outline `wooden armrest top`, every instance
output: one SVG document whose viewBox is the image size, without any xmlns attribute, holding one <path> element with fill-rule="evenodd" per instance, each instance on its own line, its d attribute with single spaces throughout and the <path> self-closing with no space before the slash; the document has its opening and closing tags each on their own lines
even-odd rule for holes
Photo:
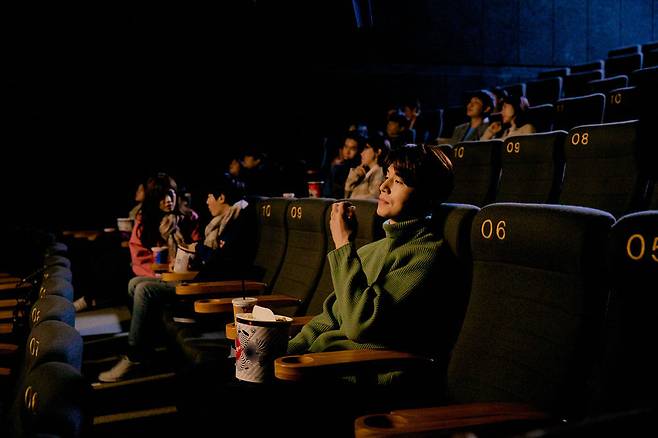
<svg viewBox="0 0 658 438">
<path fill-rule="evenodd" d="M 194 304 L 195 313 L 226 313 L 233 312 L 232 298 L 218 298 L 216 299 L 210 299 L 196 300 Z M 261 296 L 257 296 L 257 304 L 264 307 L 278 307 L 295 306 L 300 304 L 300 300 L 296 298 L 285 295 L 265 295 Z"/>
<path fill-rule="evenodd" d="M 249 294 L 257 293 L 261 293 L 265 290 L 267 286 L 265 283 L 248 280 L 243 282 L 242 280 L 230 280 L 226 281 L 207 282 L 189 283 L 184 283 L 176 286 L 176 295 L 191 295 L 208 294 L 212 293 L 216 294 L 227 293 L 240 293 L 244 290 L 245 293 L 249 292 Z"/>
<path fill-rule="evenodd" d="M 7 355 L 11 355 L 15 354 L 18 350 L 18 345 L 14 344 L 6 343 L 0 343 L 0 356 Z"/>
<path fill-rule="evenodd" d="M 16 283 L 20 281 L 21 279 L 20 277 L 10 276 L 6 276 L 4 277 L 0 277 L 0 284 L 11 283 Z"/>
<path fill-rule="evenodd" d="M 0 323 L 0 334 L 8 334 L 12 333 L 13 329 L 13 323 Z"/>
<path fill-rule="evenodd" d="M 489 402 L 424 408 L 396 410 L 388 414 L 375 414 L 358 417 L 355 423 L 355 436 L 361 438 L 403 436 L 425 432 L 463 428 L 513 421 L 545 420 L 551 417 L 546 413 L 524 404 L 493 402 Z"/>
<path fill-rule="evenodd" d="M 321 375 L 349 375 L 359 371 L 371 369 L 375 372 L 375 367 L 391 370 L 406 368 L 431 363 L 430 359 L 409 353 L 389 350 L 347 350 L 286 356 L 275 359 L 275 376 L 282 380 L 299 381 L 317 378 Z"/>
<path fill-rule="evenodd" d="M 103 233 L 101 231 L 93 230 L 77 230 L 79 231 L 74 231 L 72 234 L 74 238 L 88 239 L 91 237 L 95 237 Z"/>
<path fill-rule="evenodd" d="M 0 299 L 0 309 L 7 308 L 12 308 L 12 309 L 19 305 L 19 300 L 14 298 L 10 299 Z"/>
<path fill-rule="evenodd" d="M 169 264 L 164 264 L 152 263 L 150 266 L 153 271 L 157 273 L 169 272 Z"/>
<path fill-rule="evenodd" d="M 191 271 L 189 272 L 184 272 L 180 273 L 174 272 L 166 272 L 162 273 L 161 279 L 166 282 L 181 281 L 188 281 L 194 279 L 198 273 L 198 271 Z"/>
<path fill-rule="evenodd" d="M 315 316 L 301 316 L 299 317 L 294 317 L 290 327 L 290 335 L 292 336 L 298 332 L 303 326 L 311 320 Z M 235 323 L 231 322 L 226 324 L 226 338 L 228 339 L 235 340 L 237 336 L 237 331 Z"/>
<path fill-rule="evenodd" d="M 28 289 L 32 287 L 31 284 L 27 283 L 22 284 L 21 286 L 17 287 L 16 283 L 3 283 L 5 284 L 0 284 L 0 291 L 5 290 L 11 290 Z"/>
</svg>

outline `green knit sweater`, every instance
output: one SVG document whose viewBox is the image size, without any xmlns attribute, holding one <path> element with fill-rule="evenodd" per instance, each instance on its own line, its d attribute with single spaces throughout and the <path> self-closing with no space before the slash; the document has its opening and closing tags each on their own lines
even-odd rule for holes
<svg viewBox="0 0 658 438">
<path fill-rule="evenodd" d="M 323 313 L 317 316 L 302 328 L 301 332 L 289 342 L 288 353 L 293 354 L 339 350 L 379 348 L 399 349 L 425 354 L 436 352 L 437 339 L 433 339 L 433 331 L 437 331 L 437 325 L 433 325 L 425 311 L 436 304 L 438 293 L 435 277 L 441 242 L 422 219 L 413 219 L 393 224 L 384 224 L 386 237 L 356 250 L 354 244 L 344 245 L 328 254 L 334 287 L 334 291 L 323 304 Z"/>
</svg>

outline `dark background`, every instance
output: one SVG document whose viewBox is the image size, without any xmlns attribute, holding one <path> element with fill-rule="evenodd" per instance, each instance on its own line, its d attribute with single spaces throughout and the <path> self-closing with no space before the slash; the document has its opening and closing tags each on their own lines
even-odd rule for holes
<svg viewBox="0 0 658 438">
<path fill-rule="evenodd" d="M 0 186 L 4 192 L 3 220 L 13 224 L 34 224 L 54 229 L 111 226 L 132 207 L 133 192 L 140 178 L 159 169 L 168 172 L 193 189 L 223 167 L 232 150 L 254 145 L 266 150 L 274 160 L 302 159 L 312 168 L 320 163 L 323 137 L 341 131 L 350 120 L 377 118 L 388 103 L 419 96 L 426 108 L 457 104 L 462 90 L 527 80 L 543 69 L 604 58 L 610 48 L 658 39 L 658 0 L 470 0 L 457 2 L 445 0 L 372 0 L 373 27 L 362 13 L 362 27 L 357 27 L 352 2 L 343 0 L 289 1 L 233 1 L 213 5 L 108 3 L 100 4 L 3 6 L 2 143 L 3 155 Z M 195 208 L 205 208 L 197 196 Z"/>
</svg>

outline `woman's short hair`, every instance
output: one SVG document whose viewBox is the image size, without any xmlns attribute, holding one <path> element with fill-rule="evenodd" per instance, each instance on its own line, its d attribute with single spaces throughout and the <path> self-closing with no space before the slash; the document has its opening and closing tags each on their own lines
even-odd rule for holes
<svg viewBox="0 0 658 438">
<path fill-rule="evenodd" d="M 529 106 L 529 102 L 525 96 L 520 96 L 511 94 L 503 98 L 503 103 L 509 104 L 514 108 L 515 118 L 515 123 L 517 127 L 521 127 L 529 122 L 527 110 Z"/>
<path fill-rule="evenodd" d="M 393 166 L 394 170 L 403 180 L 406 185 L 414 188 L 418 194 L 420 200 L 428 203 L 425 207 L 430 208 L 445 201 L 450 195 L 454 187 L 454 177 L 453 166 L 449 158 L 437 147 L 409 144 L 390 153 L 385 166 Z"/>
<path fill-rule="evenodd" d="M 380 151 L 380 153 L 377 160 L 377 164 L 382 167 L 386 165 L 386 160 L 391 148 L 389 142 L 382 133 L 379 132 L 373 135 L 372 135 L 366 139 L 365 143 L 371 147 L 376 151 Z"/>
</svg>

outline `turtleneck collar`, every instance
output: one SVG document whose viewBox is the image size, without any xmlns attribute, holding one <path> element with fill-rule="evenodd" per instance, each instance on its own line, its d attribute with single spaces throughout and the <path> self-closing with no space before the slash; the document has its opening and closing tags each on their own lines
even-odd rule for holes
<svg viewBox="0 0 658 438">
<path fill-rule="evenodd" d="M 396 239 L 401 237 L 405 235 L 415 234 L 422 228 L 426 226 L 425 220 L 420 218 L 410 218 L 405 220 L 394 223 L 392 223 L 388 220 L 384 222 L 383 227 L 387 238 Z"/>
</svg>

